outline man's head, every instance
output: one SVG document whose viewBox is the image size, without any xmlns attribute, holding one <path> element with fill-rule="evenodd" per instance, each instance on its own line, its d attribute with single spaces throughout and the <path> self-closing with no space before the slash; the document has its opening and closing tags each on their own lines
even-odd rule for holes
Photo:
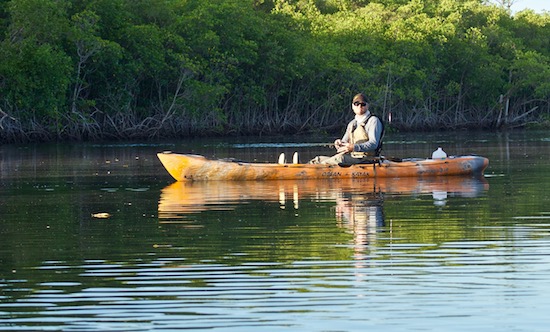
<svg viewBox="0 0 550 332">
<path fill-rule="evenodd" d="M 368 111 L 369 107 L 369 104 L 366 97 L 363 93 L 358 93 L 360 94 L 355 95 L 352 100 L 352 108 L 355 114 L 360 115 L 364 114 Z"/>
</svg>

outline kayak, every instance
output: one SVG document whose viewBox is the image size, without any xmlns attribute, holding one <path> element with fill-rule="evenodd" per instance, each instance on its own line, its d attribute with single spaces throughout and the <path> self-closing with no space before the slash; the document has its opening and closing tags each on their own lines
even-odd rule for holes
<svg viewBox="0 0 550 332">
<path fill-rule="evenodd" d="M 372 178 L 354 179 L 332 179 L 253 181 L 182 181 L 174 182 L 162 189 L 158 205 L 159 219 L 182 219 L 182 215 L 210 210 L 231 210 L 236 206 L 247 202 L 256 201 L 279 203 L 281 207 L 297 208 L 301 200 L 311 200 L 327 202 L 336 202 L 340 199 L 344 198 L 355 204 L 363 204 L 365 200 L 375 200 L 380 204 L 382 200 L 405 195 L 425 196 L 431 196 L 435 199 L 451 197 L 461 197 L 468 198 L 482 196 L 489 188 L 489 183 L 482 177 L 447 176 L 441 177 Z"/>
<path fill-rule="evenodd" d="M 482 175 L 489 162 L 487 158 L 473 155 L 465 156 L 453 156 L 437 159 L 429 159 L 413 158 L 398 160 L 392 160 L 381 158 L 370 163 L 347 166 L 316 164 L 305 164 L 253 163 L 229 160 L 212 160 L 199 155 L 165 152 L 156 154 L 170 175 L 177 181 L 200 181 L 223 180 L 235 181 L 250 180 L 274 180 L 329 179 L 368 178 L 390 178 L 444 176 Z"/>
</svg>

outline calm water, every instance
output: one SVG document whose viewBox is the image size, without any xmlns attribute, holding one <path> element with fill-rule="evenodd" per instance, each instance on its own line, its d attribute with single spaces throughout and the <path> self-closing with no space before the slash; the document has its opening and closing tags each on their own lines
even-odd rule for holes
<svg viewBox="0 0 550 332">
<path fill-rule="evenodd" d="M 234 157 L 245 160 L 274 161 L 279 153 L 299 151 L 303 161 L 321 153 L 331 153 L 319 140 L 297 143 L 299 139 L 266 138 L 231 140 L 201 140 L 137 143 L 0 146 L 0 331 L 167 331 L 174 330 L 263 331 L 548 331 L 550 304 L 550 132 L 494 134 L 463 132 L 437 135 L 415 134 L 386 134 L 385 155 L 404 157 L 427 157 L 439 144 L 451 155 L 472 153 L 490 157 L 490 165 L 483 179 L 461 178 L 340 181 L 174 183 L 154 155 L 163 150 L 198 153 L 217 158 Z M 109 213 L 111 218 L 93 218 L 96 213 Z"/>
</svg>

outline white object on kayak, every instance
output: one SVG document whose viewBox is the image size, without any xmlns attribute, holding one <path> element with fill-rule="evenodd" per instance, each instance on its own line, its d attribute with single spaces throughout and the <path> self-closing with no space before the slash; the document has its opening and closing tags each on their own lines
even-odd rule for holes
<svg viewBox="0 0 550 332">
<path fill-rule="evenodd" d="M 278 164 L 285 164 L 285 154 L 283 153 L 281 153 L 278 160 Z"/>
<path fill-rule="evenodd" d="M 447 158 L 447 154 L 443 151 L 441 147 L 437 147 L 439 148 L 433 152 L 432 155 L 432 159 L 443 159 Z"/>
<path fill-rule="evenodd" d="M 294 152 L 293 157 L 293 164 L 298 164 L 299 162 L 298 152 Z"/>
</svg>

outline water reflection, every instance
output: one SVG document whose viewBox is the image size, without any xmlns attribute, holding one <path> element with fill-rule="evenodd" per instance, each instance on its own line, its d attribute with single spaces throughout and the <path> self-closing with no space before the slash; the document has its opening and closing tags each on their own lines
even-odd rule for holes
<svg viewBox="0 0 550 332">
<path fill-rule="evenodd" d="M 206 225 L 195 215 L 209 211 L 230 211 L 245 206 L 253 207 L 253 202 L 270 202 L 279 206 L 280 210 L 292 210 L 296 213 L 301 210 L 308 215 L 314 215 L 318 207 L 310 202 L 332 205 L 334 225 L 349 235 L 348 239 L 340 244 L 349 250 L 357 267 L 362 267 L 367 264 L 370 250 L 375 250 L 378 233 L 387 231 L 384 208 L 385 201 L 406 196 L 420 196 L 433 197 L 435 205 L 443 205 L 453 197 L 476 197 L 483 194 L 488 188 L 488 182 L 482 178 L 458 177 L 441 177 L 437 178 L 423 178 L 340 180 L 265 181 L 219 182 L 176 182 L 162 189 L 158 206 L 159 224 L 174 224 L 187 229 L 201 228 Z"/>
<path fill-rule="evenodd" d="M 489 188 L 488 182 L 483 178 L 459 177 L 435 177 L 433 178 L 412 178 L 317 180 L 283 181 L 242 181 L 176 182 L 162 189 L 158 205 L 159 219 L 161 223 L 185 219 L 187 215 L 203 211 L 232 209 L 237 205 L 252 201 L 279 202 L 281 209 L 299 209 L 301 200 L 317 200 L 334 202 L 336 207 L 336 219 L 340 222 L 354 223 L 363 220 L 373 225 L 383 225 L 383 204 L 385 196 L 406 195 L 432 195 L 435 205 L 442 205 L 450 196 L 477 197 Z"/>
</svg>

